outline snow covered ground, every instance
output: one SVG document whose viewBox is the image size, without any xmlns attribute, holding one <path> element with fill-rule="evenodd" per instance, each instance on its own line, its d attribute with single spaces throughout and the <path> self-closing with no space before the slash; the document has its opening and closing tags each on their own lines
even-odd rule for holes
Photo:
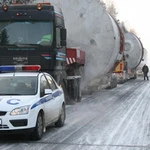
<svg viewBox="0 0 150 150">
<path fill-rule="evenodd" d="M 84 96 L 81 102 L 74 105 L 67 106 L 67 117 L 66 122 L 64 127 L 60 128 L 49 127 L 44 135 L 43 139 L 39 141 L 32 141 L 27 138 L 29 137 L 19 136 L 10 136 L 0 137 L 0 149 L 5 150 L 45 150 L 149 150 L 150 148 L 150 81 L 144 81 L 143 78 L 137 78 L 139 79 L 129 81 L 124 84 L 120 85 L 115 89 L 103 90 L 97 92 L 92 95 L 88 96 Z"/>
</svg>

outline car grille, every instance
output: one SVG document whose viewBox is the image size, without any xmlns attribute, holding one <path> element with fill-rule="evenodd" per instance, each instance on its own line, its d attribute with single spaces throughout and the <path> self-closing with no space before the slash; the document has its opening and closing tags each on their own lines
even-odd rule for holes
<svg viewBox="0 0 150 150">
<path fill-rule="evenodd" d="M 5 111 L 0 111 L 0 116 L 4 116 L 7 112 Z"/>
<path fill-rule="evenodd" d="M 0 129 L 5 129 L 8 128 L 6 129 L 10 128 L 6 125 L 0 125 Z"/>
</svg>

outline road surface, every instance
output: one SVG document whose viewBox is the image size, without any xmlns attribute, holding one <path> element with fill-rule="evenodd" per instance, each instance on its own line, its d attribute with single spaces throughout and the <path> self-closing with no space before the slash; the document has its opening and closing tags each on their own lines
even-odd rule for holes
<svg viewBox="0 0 150 150">
<path fill-rule="evenodd" d="M 75 105 L 71 105 L 66 108 L 67 113 L 67 117 L 66 122 L 64 127 L 60 128 L 49 127 L 41 140 L 37 141 L 32 141 L 26 136 L 21 135 L 1 136 L 0 139 L 0 149 L 3 150 L 150 150 L 150 81 L 145 81 L 139 78 L 138 79 L 129 81 L 124 84 L 120 85 L 116 88 L 107 90 L 105 89 L 88 96 L 84 96 L 81 102 L 80 102 Z"/>
</svg>

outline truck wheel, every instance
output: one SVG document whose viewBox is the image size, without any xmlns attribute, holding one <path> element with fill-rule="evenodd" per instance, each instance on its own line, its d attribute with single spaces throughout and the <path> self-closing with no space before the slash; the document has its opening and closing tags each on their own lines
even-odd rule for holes
<svg viewBox="0 0 150 150">
<path fill-rule="evenodd" d="M 77 102 L 81 102 L 81 96 L 79 96 Z"/>
<path fill-rule="evenodd" d="M 74 90 L 73 93 L 74 91 L 73 95 L 75 95 L 73 97 L 75 102 L 78 102 L 79 89 L 79 85 L 78 85 L 76 80 L 73 81 L 75 81 L 74 84 Z"/>
<path fill-rule="evenodd" d="M 55 124 L 56 127 L 60 127 L 64 126 L 64 124 L 66 116 L 65 105 L 63 103 L 61 113 L 59 119 L 58 120 Z"/>
<path fill-rule="evenodd" d="M 118 87 L 117 86 L 117 80 L 116 78 L 114 82 L 115 82 L 114 88 Z"/>
<path fill-rule="evenodd" d="M 74 96 L 74 101 L 77 102 L 78 102 L 78 96 Z"/>
<path fill-rule="evenodd" d="M 77 102 L 81 102 L 82 95 L 81 92 L 80 88 L 78 94 L 78 98 Z"/>
<path fill-rule="evenodd" d="M 125 82 L 124 79 L 121 79 L 120 82 L 120 84 L 123 84 Z"/>
<path fill-rule="evenodd" d="M 34 140 L 40 140 L 42 138 L 43 134 L 43 130 L 44 126 L 42 114 L 40 113 L 39 112 L 37 119 L 36 126 L 32 134 L 31 135 L 31 139 Z"/>
<path fill-rule="evenodd" d="M 134 79 L 137 79 L 137 74 L 134 74 Z"/>
</svg>

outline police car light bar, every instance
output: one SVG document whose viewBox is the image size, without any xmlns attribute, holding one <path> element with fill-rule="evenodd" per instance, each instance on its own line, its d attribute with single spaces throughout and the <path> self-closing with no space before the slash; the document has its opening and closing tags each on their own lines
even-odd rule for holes
<svg viewBox="0 0 150 150">
<path fill-rule="evenodd" d="M 42 68 L 41 67 L 40 65 L 16 65 L 12 66 L 8 65 L 9 66 L 0 66 L 0 71 L 3 72 L 10 72 L 25 71 L 38 71 Z"/>
</svg>

